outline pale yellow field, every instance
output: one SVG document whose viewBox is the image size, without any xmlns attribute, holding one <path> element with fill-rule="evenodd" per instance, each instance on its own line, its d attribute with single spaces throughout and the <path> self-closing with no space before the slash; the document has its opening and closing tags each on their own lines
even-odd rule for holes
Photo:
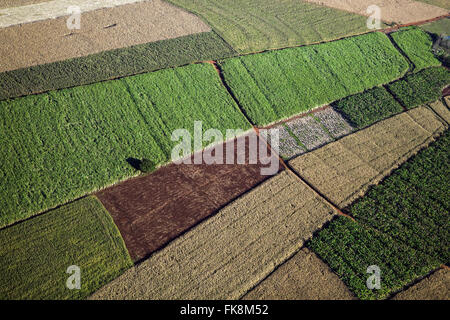
<svg viewBox="0 0 450 320">
<path fill-rule="evenodd" d="M 381 10 L 381 20 L 385 22 L 392 22 L 404 24 L 408 23 L 424 21 L 430 19 L 448 14 L 448 10 L 421 2 L 409 0 L 305 0 L 308 2 L 314 3 L 363 15 L 370 16 L 367 12 L 368 7 L 374 5 L 378 6 Z"/>
<path fill-rule="evenodd" d="M 273 177 L 223 209 L 216 214 L 173 242 L 136 267 L 129 270 L 123 275 L 93 294 L 92 299 L 237 299 L 241 297 L 302 247 L 305 240 L 311 237 L 312 233 L 333 217 L 333 211 L 306 186 L 290 172 L 285 171 Z"/>
<path fill-rule="evenodd" d="M 353 295 L 337 275 L 333 273 L 329 267 L 312 252 L 308 248 L 304 248 L 296 254 L 257 286 L 243 297 L 244 300 L 347 300 L 354 299 Z"/>
<path fill-rule="evenodd" d="M 309 153 L 303 155 L 290 161 L 290 165 L 305 179 L 314 186 L 331 201 L 342 208 L 348 205 L 357 198 L 365 193 L 369 186 L 377 183 L 410 157 L 433 141 L 435 137 L 445 130 L 446 126 L 431 110 L 425 107 L 419 107 L 380 122 Z"/>
<path fill-rule="evenodd" d="M 392 299 L 399 300 L 450 300 L 450 270 L 442 268 L 435 272 L 431 275 L 404 291 L 399 293 Z"/>
<path fill-rule="evenodd" d="M 450 123 L 450 111 L 447 106 L 442 103 L 440 100 L 430 104 L 428 105 L 443 119 L 448 123 Z M 449 96 L 445 98 L 447 105 L 449 105 L 450 101 L 450 96 Z"/>
</svg>

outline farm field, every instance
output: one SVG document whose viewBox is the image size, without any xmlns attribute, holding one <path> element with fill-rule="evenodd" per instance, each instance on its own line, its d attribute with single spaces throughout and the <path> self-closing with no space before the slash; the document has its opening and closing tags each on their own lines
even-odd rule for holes
<svg viewBox="0 0 450 320">
<path fill-rule="evenodd" d="M 444 8 L 448 10 L 450 10 L 450 3 L 446 0 L 415 0 L 418 1 L 423 2 L 428 4 Z"/>
<path fill-rule="evenodd" d="M 431 275 L 423 280 L 404 291 L 400 293 L 393 297 L 394 300 L 449 300 L 450 296 L 449 292 L 450 280 L 450 272 L 446 269 L 440 269 Z"/>
<path fill-rule="evenodd" d="M 236 50 L 241 53 L 259 52 L 264 50 L 288 47 L 308 44 L 341 38 L 345 36 L 353 35 L 367 32 L 366 18 L 350 13 L 296 0 L 242 0 L 238 1 L 228 0 L 201 0 L 197 1 L 181 0 L 170 0 L 169 2 L 193 12 L 206 22 L 228 43 Z"/>
<path fill-rule="evenodd" d="M 0 270 L 3 274 L 0 278 L 0 300 L 11 299 L 79 299 L 85 298 L 97 289 L 111 280 L 133 265 L 119 233 L 110 216 L 98 200 L 93 197 L 87 197 L 34 218 L 5 229 L 0 230 Z M 66 281 L 69 276 L 66 271 L 70 265 L 78 265 L 82 271 L 82 286 L 80 290 L 67 290 Z"/>
<path fill-rule="evenodd" d="M 79 57 L 104 51 L 152 42 L 160 40 L 170 39 L 195 33 L 211 31 L 210 27 L 195 16 L 160 0 L 138 2 L 120 7 L 110 8 L 86 12 L 82 16 L 83 32 L 76 30 L 67 30 L 67 17 L 63 17 L 15 26 L 7 28 L 0 28 L 0 42 L 9 44 L 5 46 L 0 46 L 0 72 L 7 71 Z M 142 32 L 151 28 L 152 32 Z"/>
<path fill-rule="evenodd" d="M 46 2 L 49 0 L 0 0 L 0 9 L 15 7 L 28 5 L 32 4 L 43 3 L 41 2 Z"/>
<path fill-rule="evenodd" d="M 432 102 L 437 100 L 441 97 L 443 89 L 450 84 L 450 71 L 442 67 L 435 67 L 426 69 L 414 74 L 409 75 L 402 79 L 387 86 L 390 91 L 403 106 L 409 109 L 423 104 Z"/>
<path fill-rule="evenodd" d="M 420 28 L 436 36 L 440 36 L 442 34 L 448 34 L 450 29 L 450 18 L 445 18 L 434 22 L 425 24 L 420 26 Z"/>
<path fill-rule="evenodd" d="M 86 56 L 9 71 L 0 73 L 0 100 L 36 93 L 88 84 L 157 70 L 172 67 L 176 67 L 197 61 L 204 61 L 233 56 L 237 53 L 213 32 L 203 32 L 185 36 L 106 51 Z"/>
<path fill-rule="evenodd" d="M 311 237 L 312 233 L 333 217 L 332 210 L 318 197 L 292 174 L 285 171 L 268 180 L 221 210 L 217 214 L 175 240 L 162 250 L 157 252 L 148 259 L 110 283 L 91 296 L 92 299 L 236 299 L 241 297 L 251 288 L 273 271 L 276 266 L 283 262 L 300 248 L 305 240 Z"/>
<path fill-rule="evenodd" d="M 435 57 L 432 51 L 433 41 L 430 35 L 418 28 L 406 28 L 390 34 L 390 36 L 402 51 L 402 52 L 406 54 L 409 59 L 414 65 L 413 71 L 416 72 L 426 68 L 434 66 L 440 66 L 441 62 Z"/>
<path fill-rule="evenodd" d="M 424 107 L 420 107 L 379 122 L 367 128 L 342 138 L 323 147 L 293 159 L 289 163 L 293 169 L 335 204 L 342 208 L 348 205 L 357 198 L 366 192 L 369 186 L 376 183 L 386 176 L 395 168 L 419 150 L 427 145 L 437 136 L 445 130 L 447 126 L 438 119 L 433 112 Z"/>
<path fill-rule="evenodd" d="M 223 152 L 222 161 L 226 164 L 227 150 L 231 149 L 236 163 L 237 159 L 242 157 L 246 165 L 230 164 L 226 165 L 216 164 L 209 165 L 203 159 L 202 164 L 172 164 L 161 168 L 152 174 L 128 180 L 124 182 L 102 190 L 96 194 L 101 201 L 111 214 L 123 237 L 132 258 L 136 261 L 141 260 L 216 212 L 231 201 L 262 182 L 270 176 L 260 174 L 262 168 L 267 166 L 260 163 L 254 164 L 249 164 L 249 143 L 250 135 L 245 135 L 221 145 Z M 207 156 L 210 152 L 202 151 L 203 156 Z M 241 143 L 245 145 L 244 149 L 238 149 Z M 191 156 L 192 163 L 197 156 Z M 256 135 L 252 133 L 252 138 L 257 139 Z M 278 162 L 278 158 L 274 158 L 273 162 Z M 279 165 L 280 170 L 284 169 Z"/>
<path fill-rule="evenodd" d="M 303 248 L 290 259 L 282 265 L 267 278 L 260 283 L 242 298 L 245 300 L 349 300 L 355 297 L 343 283 L 329 268 L 329 267 L 307 248 Z"/>
<path fill-rule="evenodd" d="M 448 222 L 448 209 L 450 205 L 446 196 L 449 188 L 448 173 L 450 133 L 446 131 L 438 140 L 409 160 L 378 185 L 371 188 L 366 195 L 353 203 L 345 210 L 355 218 L 356 223 L 344 218 L 336 219 L 313 239 L 309 245 L 319 256 L 323 258 L 359 298 L 367 299 L 387 297 L 419 277 L 425 276 L 430 272 L 449 261 Z M 377 291 L 369 291 L 361 279 L 366 279 L 366 267 L 374 263 L 383 270 L 383 287 Z"/>
<path fill-rule="evenodd" d="M 434 112 L 436 112 L 448 125 L 450 122 L 450 111 L 448 107 L 447 108 L 448 102 L 446 106 L 443 102 L 443 101 L 440 100 L 433 103 L 428 104 L 430 108 L 432 108 Z M 448 99 L 444 99 L 447 101 L 449 101 L 450 98 L 446 98 Z"/>
<path fill-rule="evenodd" d="M 394 48 L 387 36 L 381 33 L 375 32 L 364 35 L 317 45 L 267 52 L 262 54 L 242 56 L 221 61 L 220 65 L 225 81 L 230 88 L 251 121 L 258 126 L 265 125 L 332 102 L 339 99 L 391 81 L 402 77 L 408 69 L 408 64 L 404 57 Z"/>
<path fill-rule="evenodd" d="M 368 14 L 366 9 L 373 5 L 380 7 L 381 11 L 381 21 L 404 24 L 423 21 L 446 15 L 448 14 L 448 10 L 432 5 L 433 0 L 427 2 L 425 1 L 420 2 L 411 0 L 397 0 L 395 1 L 389 0 L 311 0 L 306 0 L 307 2 L 316 3 L 330 7 L 363 15 L 369 15 L 373 13 Z"/>
<path fill-rule="evenodd" d="M 0 140 L 5 142 L 0 145 L 0 154 L 5 155 L 0 168 L 5 183 L 0 192 L 0 196 L 4 199 L 1 206 L 0 226 L 7 225 L 135 175 L 136 171 L 127 162 L 128 158 L 149 158 L 156 165 L 166 164 L 170 159 L 171 149 L 179 143 L 170 141 L 172 131 L 183 127 L 193 136 L 194 120 L 202 121 L 203 131 L 212 128 L 222 129 L 224 137 L 227 129 L 250 130 L 250 125 L 241 114 L 236 105 L 220 82 L 216 71 L 210 64 L 196 64 L 185 67 L 154 72 L 117 80 L 0 102 Z"/>
</svg>

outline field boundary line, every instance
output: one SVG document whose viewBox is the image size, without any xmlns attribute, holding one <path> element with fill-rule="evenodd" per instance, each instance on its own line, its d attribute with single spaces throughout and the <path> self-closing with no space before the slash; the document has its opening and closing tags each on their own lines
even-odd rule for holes
<svg viewBox="0 0 450 320">
<path fill-rule="evenodd" d="M 391 35 L 391 33 L 387 33 L 386 35 L 394 47 L 407 61 L 409 65 L 409 68 L 405 75 L 409 73 L 412 73 L 415 69 L 416 71 L 416 66 L 412 61 L 407 55 L 399 46 L 394 40 Z"/>
</svg>

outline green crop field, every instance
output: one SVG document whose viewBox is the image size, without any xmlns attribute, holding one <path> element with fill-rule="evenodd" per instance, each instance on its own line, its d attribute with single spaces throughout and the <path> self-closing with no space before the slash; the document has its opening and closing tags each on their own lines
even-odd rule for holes
<svg viewBox="0 0 450 320">
<path fill-rule="evenodd" d="M 85 194 L 136 174 L 135 170 L 127 163 L 128 158 L 148 158 L 156 164 L 163 164 L 170 160 L 172 147 L 180 143 L 171 141 L 171 134 L 176 129 L 186 129 L 193 135 L 195 120 L 203 121 L 203 129 L 216 128 L 220 130 L 240 128 L 244 130 L 251 128 L 222 84 L 215 69 L 210 64 L 195 64 L 174 69 L 163 70 L 122 79 L 67 89 L 0 102 L 0 175 L 2 179 L 0 190 L 0 226 L 4 226 L 79 197 Z"/>
<path fill-rule="evenodd" d="M 435 66 L 440 66 L 441 62 L 435 57 L 432 51 L 433 41 L 430 35 L 418 28 L 406 28 L 390 34 L 393 40 L 414 65 L 414 73 L 428 67 Z"/>
<path fill-rule="evenodd" d="M 344 98 L 332 104 L 333 108 L 337 110 L 344 115 L 344 116 L 351 124 L 353 126 L 360 129 L 386 118 L 390 116 L 403 111 L 402 107 L 384 87 L 376 87 L 365 92 Z"/>
<path fill-rule="evenodd" d="M 449 35 L 450 31 L 450 18 L 446 18 L 436 21 L 420 26 L 422 29 L 436 36 L 441 36 L 439 35 L 445 34 Z"/>
<path fill-rule="evenodd" d="M 421 252 L 400 243 L 396 243 L 391 237 L 356 223 L 345 217 L 338 217 L 316 235 L 307 245 L 324 261 L 328 264 L 331 268 L 355 294 L 359 299 L 383 299 L 418 278 L 439 267 L 440 262 Z M 368 289 L 366 282 L 370 275 L 367 271 L 368 266 L 377 265 L 381 272 L 381 288 L 377 290 Z"/>
<path fill-rule="evenodd" d="M 313 238 L 310 247 L 327 262 L 330 266 L 359 297 L 365 299 L 384 298 L 418 278 L 425 275 L 442 264 L 450 262 L 450 233 L 448 229 L 450 202 L 448 195 L 450 184 L 448 180 L 450 155 L 448 151 L 450 146 L 450 134 L 448 130 L 441 138 L 412 158 L 379 184 L 371 188 L 364 196 L 345 209 L 358 221 L 353 222 L 346 218 L 339 218 Z M 382 289 L 373 291 L 367 289 L 365 281 L 368 276 L 365 269 L 371 265 L 379 265 L 382 273 Z"/>
<path fill-rule="evenodd" d="M 101 203 L 94 197 L 88 197 L 5 229 L 0 231 L 0 299 L 80 299 L 86 297 L 131 267 L 132 263 L 119 232 L 108 212 L 103 207 Z M 71 275 L 66 272 L 68 267 L 73 265 L 79 266 L 81 274 L 81 288 L 71 290 L 66 287 L 66 281 Z"/>
<path fill-rule="evenodd" d="M 44 92 L 51 90 L 71 87 L 152 71 L 165 68 L 179 66 L 198 61 L 205 61 L 228 57 L 236 55 L 235 51 L 213 32 L 205 32 L 191 35 L 108 51 L 77 58 L 0 73 L 0 100 L 17 97 L 29 94 Z"/>
<path fill-rule="evenodd" d="M 227 59 L 220 63 L 224 78 L 250 119 L 257 125 L 264 125 L 317 107 L 396 79 L 404 75 L 408 68 L 408 62 L 394 47 L 386 35 L 378 32 L 368 34 L 318 45 L 274 51 L 255 55 L 250 55 Z"/>
<path fill-rule="evenodd" d="M 186 0 L 169 0 L 169 2 L 184 8 L 198 15 L 205 21 L 236 50 L 242 53 L 255 52 L 270 49 L 301 45 L 341 38 L 345 36 L 367 32 L 366 17 L 314 4 L 296 0 L 200 0 L 196 1 Z"/>
<path fill-rule="evenodd" d="M 443 88 L 450 85 L 450 71 L 442 67 L 435 67 L 431 68 L 425 69 L 417 73 L 406 76 L 405 78 L 388 85 L 389 89 L 400 102 L 404 106 L 408 108 L 413 108 L 417 106 L 436 101 L 441 97 Z"/>
</svg>

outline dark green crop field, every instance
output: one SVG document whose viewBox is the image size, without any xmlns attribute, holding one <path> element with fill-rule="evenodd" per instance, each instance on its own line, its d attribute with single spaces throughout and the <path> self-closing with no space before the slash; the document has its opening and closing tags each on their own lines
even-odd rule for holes
<svg viewBox="0 0 450 320">
<path fill-rule="evenodd" d="M 318 255 L 324 259 L 358 297 L 364 299 L 384 298 L 443 264 L 450 262 L 450 232 L 448 228 L 450 221 L 449 213 L 450 207 L 450 183 L 448 179 L 450 172 L 450 134 L 448 130 L 435 142 L 405 163 L 390 176 L 369 190 L 366 195 L 353 203 L 346 210 L 356 219 L 357 223 L 351 221 L 347 218 L 338 218 L 311 240 L 310 246 Z M 371 265 L 378 265 L 381 270 L 382 286 L 381 290 L 368 290 L 365 282 L 368 276 L 365 269 Z"/>
<path fill-rule="evenodd" d="M 0 230 L 0 296 L 0 300 L 11 299 L 80 299 L 85 298 L 99 288 L 115 278 L 133 264 L 118 230 L 109 214 L 95 197 L 88 197 L 5 229 Z M 72 275 L 65 272 L 72 265 L 79 266 L 81 274 L 80 290 L 66 288 L 66 281 Z"/>
<path fill-rule="evenodd" d="M 384 87 L 376 87 L 365 92 L 344 98 L 332 104 L 332 107 L 342 113 L 347 120 L 355 127 L 360 129 L 386 118 L 390 116 L 403 111 L 402 107 Z"/>
<path fill-rule="evenodd" d="M 450 71 L 442 67 L 435 67 L 431 68 L 425 69 L 417 73 L 406 76 L 405 78 L 388 85 L 389 89 L 400 102 L 404 106 L 408 108 L 413 108 L 423 104 L 433 102 L 439 99 L 442 95 L 442 91 L 446 86 L 450 85 Z"/>
<path fill-rule="evenodd" d="M 411 28 L 406 28 L 390 34 L 392 38 L 398 46 L 407 56 L 414 65 L 414 73 L 428 67 L 436 66 L 440 66 L 441 62 L 435 57 L 432 51 L 433 41 L 430 35 L 418 28 L 413 27 Z"/>
<path fill-rule="evenodd" d="M 314 4 L 296 0 L 199 0 L 195 1 L 187 0 L 169 0 L 169 2 L 195 13 L 205 21 L 236 50 L 241 53 L 257 52 L 268 49 L 273 49 L 308 44 L 341 38 L 345 36 L 353 35 L 367 32 L 366 20 L 363 16 Z"/>
<path fill-rule="evenodd" d="M 177 129 L 187 129 L 193 137 L 194 121 L 202 121 L 204 131 L 210 128 L 218 128 L 224 135 L 226 129 L 247 129 L 251 127 L 223 86 L 215 69 L 210 64 L 195 64 L 174 69 L 163 70 L 122 79 L 67 89 L 0 102 L 0 175 L 2 182 L 0 189 L 0 226 L 4 226 L 51 208 L 136 174 L 128 162 L 128 158 L 148 158 L 156 164 L 164 164 L 170 160 L 172 148 L 180 143 L 171 141 L 171 133 Z"/>
<path fill-rule="evenodd" d="M 166 40 L 103 52 L 83 57 L 6 72 L 0 73 L 0 100 L 58 89 L 72 87 L 156 70 L 171 67 L 176 67 L 194 62 L 212 60 L 234 56 L 237 53 L 214 32 L 206 32 L 185 36 L 178 38 Z"/>
<path fill-rule="evenodd" d="M 375 32 L 368 34 L 318 45 L 274 51 L 255 55 L 250 55 L 227 59 L 220 63 L 224 78 L 250 119 L 257 125 L 266 125 L 273 122 L 320 106 L 357 93 L 381 84 L 387 83 L 403 76 L 408 69 L 408 62 L 395 48 L 385 34 Z"/>
</svg>

